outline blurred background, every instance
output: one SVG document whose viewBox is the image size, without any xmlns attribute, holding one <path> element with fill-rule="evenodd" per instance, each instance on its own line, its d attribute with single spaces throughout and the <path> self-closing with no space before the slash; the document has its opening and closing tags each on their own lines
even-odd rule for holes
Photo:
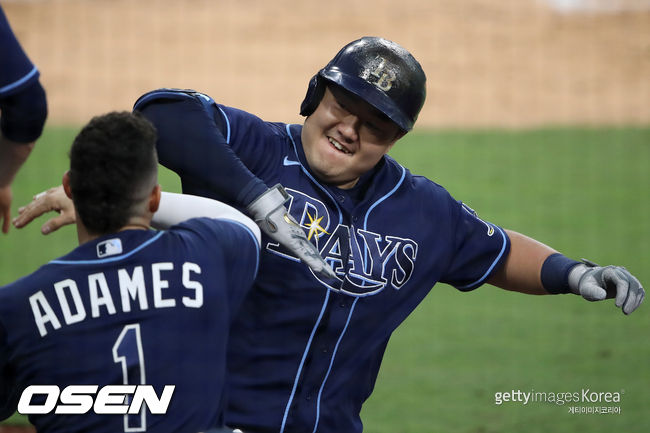
<svg viewBox="0 0 650 433">
<path fill-rule="evenodd" d="M 157 87 L 193 88 L 214 96 L 220 102 L 241 107 L 270 120 L 299 121 L 298 108 L 309 78 L 346 43 L 365 35 L 377 35 L 399 42 L 419 59 L 428 77 L 428 100 L 420 116 L 419 126 L 500 126 L 515 127 L 554 124 L 645 124 L 650 118 L 650 0 L 406 0 L 362 0 L 298 1 L 226 0 L 2 0 L 2 4 L 19 39 L 41 71 L 51 106 L 50 124 L 86 122 L 92 114 L 114 109 L 129 109 L 139 94 Z"/>
<path fill-rule="evenodd" d="M 15 210 L 37 193 L 59 183 L 67 164 L 67 150 L 78 129 L 94 115 L 113 110 L 129 110 L 140 94 L 158 87 L 192 88 L 213 96 L 218 102 L 244 109 L 270 121 L 301 122 L 298 110 L 309 80 L 346 43 L 365 35 L 382 36 L 402 44 L 420 61 L 427 75 L 427 99 L 415 129 L 390 154 L 412 171 L 433 179 L 494 223 L 528 234 L 574 258 L 587 257 L 602 264 L 623 264 L 648 286 L 650 277 L 650 0 L 356 0 L 304 1 L 276 0 L 0 0 L 7 17 L 28 55 L 40 70 L 50 109 L 46 131 L 15 182 Z M 650 349 L 648 304 L 626 318 L 609 302 L 592 304 L 573 296 L 535 297 L 507 293 L 488 286 L 466 295 L 440 284 L 395 334 L 390 343 L 375 391 L 362 412 L 366 432 L 546 432 L 550 431 L 629 432 L 650 431 Z M 40 219 L 34 225 L 0 238 L 0 284 L 6 284 L 75 247 L 76 235 L 72 226 L 46 237 L 39 234 Z M 508 391 L 579 392 L 583 389 L 622 393 L 617 413 L 571 414 L 571 406 L 548 403 L 495 405 L 495 393 Z M 179 192 L 178 178 L 162 169 L 162 188 Z M 26 423 L 20 416 L 11 422 Z"/>
</svg>

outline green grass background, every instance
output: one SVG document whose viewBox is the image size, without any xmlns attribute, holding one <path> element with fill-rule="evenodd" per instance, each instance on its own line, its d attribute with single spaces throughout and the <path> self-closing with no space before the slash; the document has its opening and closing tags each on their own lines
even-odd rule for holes
<svg viewBox="0 0 650 433">
<path fill-rule="evenodd" d="M 533 297 L 485 286 L 471 293 L 461 293 L 446 285 L 438 285 L 391 339 L 375 390 L 361 412 L 367 433 L 418 433 L 441 432 L 459 433 L 524 432 L 650 432 L 650 306 L 644 305 L 631 316 L 624 316 L 610 301 L 590 303 L 572 295 Z M 624 265 L 648 286 L 650 282 L 650 128 L 569 128 L 522 131 L 457 131 L 411 132 L 390 153 L 412 171 L 442 184 L 457 198 L 469 204 L 484 219 L 535 238 L 574 258 L 586 257 L 598 263 Z M 6 284 L 75 247 L 75 230 L 69 226 L 45 238 L 39 233 L 44 217 L 28 227 L 0 238 L 0 284 Z M 58 183 L 67 164 L 67 151 L 77 129 L 49 127 L 15 182 L 15 209 L 31 200 L 32 195 Z M 531 403 L 525 406 L 519 403 L 495 404 L 494 393 L 510 391 L 579 392 L 584 388 L 599 392 L 621 392 L 621 403 L 603 405 L 621 407 L 621 414 L 569 414 L 571 404 Z M 164 190 L 180 191 L 177 177 L 164 169 L 159 177 Z M 20 416 L 11 422 L 26 422 Z"/>
</svg>

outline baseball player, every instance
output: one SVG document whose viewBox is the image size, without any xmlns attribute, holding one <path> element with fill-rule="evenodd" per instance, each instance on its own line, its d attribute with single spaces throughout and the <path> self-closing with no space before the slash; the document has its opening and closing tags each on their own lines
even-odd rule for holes
<svg viewBox="0 0 650 433">
<path fill-rule="evenodd" d="M 228 354 L 229 401 L 226 416 L 227 424 L 251 433 L 362 432 L 361 407 L 372 391 L 389 337 L 437 282 L 449 283 L 462 291 L 471 291 L 485 283 L 520 292 L 538 294 L 575 293 L 594 301 L 616 296 L 616 305 L 628 314 L 637 309 L 645 294 L 637 279 L 622 267 L 603 267 L 577 262 L 530 238 L 480 219 L 472 209 L 451 197 L 443 187 L 408 170 L 385 154 L 412 128 L 425 99 L 425 75 L 419 63 L 400 45 L 382 38 L 364 37 L 343 47 L 329 63 L 312 78 L 299 112 L 306 117 L 303 125 L 266 122 L 252 114 L 214 102 L 209 96 L 190 90 L 159 89 L 142 96 L 133 107 L 154 123 L 159 133 L 157 145 L 161 163 L 178 173 L 185 193 L 223 199 L 263 221 L 266 210 L 282 203 L 336 274 L 334 278 L 322 275 L 301 264 L 297 255 L 273 238 L 263 236 L 260 272 L 233 325 Z"/>
<path fill-rule="evenodd" d="M 162 193 L 158 184 L 154 127 L 141 116 L 126 112 L 95 117 L 77 136 L 70 151 L 70 169 L 63 177 L 63 188 L 50 190 L 46 195 L 52 208 L 66 213 L 75 212 L 80 246 L 68 254 L 44 265 L 34 273 L 0 289 L 0 421 L 22 408 L 35 408 L 29 418 L 40 432 L 196 432 L 223 427 L 224 388 L 227 335 L 232 321 L 258 270 L 260 231 L 255 223 L 233 208 L 205 198 Z M 130 407 L 138 401 L 136 385 L 152 385 L 158 399 L 169 404 L 155 412 L 148 406 Z M 107 404 L 111 414 L 99 414 L 98 406 L 104 385 L 124 385 L 133 389 L 114 396 Z M 30 394 L 33 385 L 59 386 L 49 410 L 45 410 L 51 397 Z M 69 385 L 86 385 L 88 394 L 65 394 Z M 23 216 L 40 214 L 36 201 L 23 210 Z M 169 229 L 160 231 L 148 230 L 155 211 L 154 225 Z M 69 412 L 90 401 L 82 415 Z M 127 414 L 115 407 L 125 403 L 130 408 Z"/>
<path fill-rule="evenodd" d="M 39 82 L 39 71 L 31 62 L 23 51 L 10 26 L 0 5 L 0 74 L 0 221 L 2 221 L 2 232 L 7 234 L 10 224 L 10 216 L 12 197 L 11 185 L 17 173 L 33 149 L 35 142 L 41 135 L 47 115 L 47 104 L 44 90 Z"/>
</svg>

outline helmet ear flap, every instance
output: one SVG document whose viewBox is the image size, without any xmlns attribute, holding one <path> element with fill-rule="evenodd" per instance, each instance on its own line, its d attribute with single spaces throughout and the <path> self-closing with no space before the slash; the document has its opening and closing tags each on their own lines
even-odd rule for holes
<svg viewBox="0 0 650 433">
<path fill-rule="evenodd" d="M 325 88 L 325 84 L 323 79 L 319 75 L 320 73 L 313 76 L 310 81 L 308 87 L 306 95 L 301 105 L 300 110 L 300 115 L 305 116 L 309 116 L 315 111 L 319 104 L 323 96 Z"/>
</svg>

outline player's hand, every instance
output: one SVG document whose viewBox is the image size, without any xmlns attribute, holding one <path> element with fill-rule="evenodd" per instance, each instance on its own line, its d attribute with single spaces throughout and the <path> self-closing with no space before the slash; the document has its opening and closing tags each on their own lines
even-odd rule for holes
<svg viewBox="0 0 650 433">
<path fill-rule="evenodd" d="M 569 275 L 569 284 L 572 292 L 580 295 L 584 298 L 590 301 L 596 301 L 603 300 L 607 298 L 615 298 L 615 305 L 620 308 L 626 315 L 632 313 L 642 302 L 645 296 L 645 292 L 638 279 L 623 267 L 615 266 L 611 266 L 601 267 L 591 262 L 584 261 L 584 264 L 576 265 L 571 271 Z"/>
<path fill-rule="evenodd" d="M 22 228 L 38 217 L 48 212 L 54 211 L 58 213 L 59 215 L 48 220 L 42 225 L 41 230 L 42 234 L 49 234 L 68 224 L 74 224 L 76 221 L 74 205 L 71 199 L 66 196 L 62 185 L 37 194 L 30 203 L 18 209 L 19 215 L 13 221 L 15 228 Z"/>
<path fill-rule="evenodd" d="M 12 195 L 11 184 L 4 187 L 0 187 L 0 221 L 2 221 L 2 233 L 7 234 L 9 230 L 10 226 L 11 216 L 11 211 Z"/>
<path fill-rule="evenodd" d="M 308 241 L 304 232 L 297 222 L 289 214 L 284 204 L 289 198 L 283 187 L 279 183 L 258 197 L 248 206 L 247 211 L 252 217 L 264 233 L 287 248 L 315 272 L 330 278 L 336 278 L 335 274 L 329 265 L 323 260 L 315 246 Z"/>
</svg>

